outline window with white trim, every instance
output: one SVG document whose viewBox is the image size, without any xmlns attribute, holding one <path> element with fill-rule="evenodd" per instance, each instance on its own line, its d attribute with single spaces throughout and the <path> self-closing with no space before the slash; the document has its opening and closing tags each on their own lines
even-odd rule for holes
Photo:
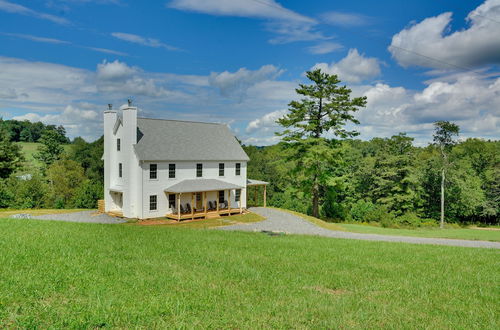
<svg viewBox="0 0 500 330">
<path fill-rule="evenodd" d="M 237 176 L 241 175 L 241 163 L 236 163 L 235 170 L 235 175 Z"/>
<path fill-rule="evenodd" d="M 156 211 L 157 209 L 157 195 L 150 195 L 149 198 L 149 207 L 150 211 Z"/>
<path fill-rule="evenodd" d="M 198 163 L 197 165 L 196 163 L 196 177 L 202 177 L 203 175 L 203 165 L 202 163 Z"/>
<path fill-rule="evenodd" d="M 219 176 L 224 176 L 224 163 L 219 163 Z"/>
<path fill-rule="evenodd" d="M 157 164 L 150 164 L 149 172 L 150 176 L 150 179 L 157 179 Z"/>
<path fill-rule="evenodd" d="M 235 202 L 240 202 L 241 196 L 241 189 L 236 189 L 235 192 Z"/>
<path fill-rule="evenodd" d="M 169 202 L 169 207 L 171 208 L 175 208 L 176 202 L 176 195 L 174 194 L 169 194 L 169 198 L 168 196 Z"/>
<path fill-rule="evenodd" d="M 220 190 L 218 193 L 219 204 L 220 203 L 224 203 L 225 194 L 224 190 Z"/>
<path fill-rule="evenodd" d="M 120 151 L 121 149 L 121 140 L 119 137 L 117 140 L 117 151 Z"/>
<path fill-rule="evenodd" d="M 119 171 L 118 175 L 119 173 L 119 178 L 122 178 L 123 170 L 123 168 L 122 163 L 119 163 Z"/>
<path fill-rule="evenodd" d="M 175 178 L 176 176 L 176 164 L 169 164 L 169 178 Z"/>
</svg>

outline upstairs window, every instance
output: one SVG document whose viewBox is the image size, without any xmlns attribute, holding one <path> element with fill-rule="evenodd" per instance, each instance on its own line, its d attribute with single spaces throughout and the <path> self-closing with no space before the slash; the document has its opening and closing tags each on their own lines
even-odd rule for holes
<svg viewBox="0 0 500 330">
<path fill-rule="evenodd" d="M 176 176 L 176 165 L 174 164 L 169 164 L 169 178 L 175 178 Z"/>
<path fill-rule="evenodd" d="M 117 151 L 120 151 L 121 149 L 121 140 L 119 137 L 117 140 Z"/>
<path fill-rule="evenodd" d="M 122 178 L 122 173 L 123 175 L 122 171 L 123 173 L 122 168 L 123 168 L 122 163 L 119 163 L 119 171 L 118 175 L 119 173 L 119 178 Z"/>
<path fill-rule="evenodd" d="M 224 163 L 219 163 L 219 176 L 224 176 Z"/>
<path fill-rule="evenodd" d="M 236 189 L 235 192 L 235 202 L 240 202 L 241 194 L 241 189 Z"/>
<path fill-rule="evenodd" d="M 219 204 L 220 203 L 224 203 L 225 194 L 224 190 L 220 190 L 218 193 Z"/>
<path fill-rule="evenodd" d="M 236 163 L 235 171 L 235 175 L 238 176 L 241 174 L 241 163 Z"/>
<path fill-rule="evenodd" d="M 176 202 L 176 195 L 174 194 L 169 194 L 168 201 L 169 199 L 169 208 L 175 208 Z"/>
<path fill-rule="evenodd" d="M 150 195 L 149 199 L 150 205 L 149 207 L 150 211 L 156 211 L 157 209 L 157 195 Z"/>
<path fill-rule="evenodd" d="M 203 175 L 203 165 L 202 163 L 198 163 L 196 166 L 196 177 L 202 177 Z"/>
<path fill-rule="evenodd" d="M 157 179 L 157 164 L 150 164 L 150 179 Z"/>
</svg>

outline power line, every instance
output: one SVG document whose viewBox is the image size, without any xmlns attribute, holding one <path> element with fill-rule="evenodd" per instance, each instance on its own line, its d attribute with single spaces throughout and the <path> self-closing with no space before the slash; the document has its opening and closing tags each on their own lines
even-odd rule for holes
<svg viewBox="0 0 500 330">
<path fill-rule="evenodd" d="M 485 73 L 477 71 L 471 68 L 466 67 L 458 65 L 442 60 L 429 56 L 401 47 L 393 45 L 390 45 L 389 48 L 395 48 L 426 58 L 437 62 L 451 66 L 456 68 L 459 69 L 473 72 L 479 75 L 483 75 Z"/>
<path fill-rule="evenodd" d="M 478 75 L 484 75 L 484 73 L 471 68 L 454 64 L 441 59 L 436 58 L 408 49 L 399 46 L 391 45 L 390 44 L 389 48 L 394 48 L 411 53 L 418 56 L 453 67 L 459 69 L 474 73 Z M 277 9 L 290 14 L 290 10 L 283 7 L 277 6 L 265 1 L 259 0 L 253 0 L 251 1 Z M 475 14 L 484 18 L 500 24 L 500 22 L 480 14 L 474 12 L 474 16 Z M 383 39 L 387 39 L 384 36 Z M 360 35 L 359 33 L 356 34 Z"/>
</svg>

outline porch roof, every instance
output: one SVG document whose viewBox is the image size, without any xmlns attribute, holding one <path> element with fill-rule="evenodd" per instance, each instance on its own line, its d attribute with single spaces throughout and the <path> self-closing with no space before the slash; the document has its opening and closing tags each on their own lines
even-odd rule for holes
<svg viewBox="0 0 500 330">
<path fill-rule="evenodd" d="M 247 179 L 247 186 L 252 186 L 263 185 L 267 185 L 270 183 L 263 181 L 251 179 Z"/>
<path fill-rule="evenodd" d="M 215 179 L 191 179 L 189 180 L 184 180 L 165 189 L 164 190 L 165 192 L 174 193 L 197 192 L 210 191 L 224 190 L 229 189 L 240 189 L 244 187 L 227 182 Z"/>
</svg>

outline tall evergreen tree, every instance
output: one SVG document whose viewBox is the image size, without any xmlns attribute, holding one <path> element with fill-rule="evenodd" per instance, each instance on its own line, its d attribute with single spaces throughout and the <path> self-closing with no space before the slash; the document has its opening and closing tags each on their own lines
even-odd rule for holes
<svg viewBox="0 0 500 330">
<path fill-rule="evenodd" d="M 0 126 L 0 178 L 7 178 L 14 172 L 22 166 L 24 159 L 20 146 L 10 141 L 10 136 L 7 131 L 3 126 Z"/>
<path fill-rule="evenodd" d="M 336 155 L 335 151 L 331 146 L 331 142 L 325 137 L 328 133 L 339 138 L 346 138 L 356 136 L 358 132 L 344 128 L 349 123 L 360 124 L 353 114 L 360 108 L 366 106 L 366 97 L 350 98 L 351 90 L 345 86 L 338 86 L 341 82 L 336 75 L 330 75 L 318 69 L 306 73 L 307 78 L 314 83 L 310 85 L 300 84 L 296 91 L 300 95 L 305 96 L 299 101 L 293 101 L 289 103 L 289 112 L 277 122 L 286 129 L 278 135 L 283 136 L 283 140 L 296 147 L 299 170 L 303 174 L 305 179 L 303 183 L 312 195 L 312 216 L 319 217 L 320 194 L 322 187 L 328 182 L 329 178 L 327 169 L 330 164 L 335 161 Z"/>
<path fill-rule="evenodd" d="M 445 188 L 446 172 L 448 168 L 449 164 L 448 155 L 452 147 L 456 143 L 454 139 L 459 133 L 459 126 L 455 124 L 448 121 L 438 121 L 434 123 L 435 127 L 435 132 L 433 138 L 434 143 L 438 146 L 441 153 L 442 160 L 441 169 L 441 209 L 440 224 L 440 228 L 444 228 L 445 199 Z"/>
</svg>

